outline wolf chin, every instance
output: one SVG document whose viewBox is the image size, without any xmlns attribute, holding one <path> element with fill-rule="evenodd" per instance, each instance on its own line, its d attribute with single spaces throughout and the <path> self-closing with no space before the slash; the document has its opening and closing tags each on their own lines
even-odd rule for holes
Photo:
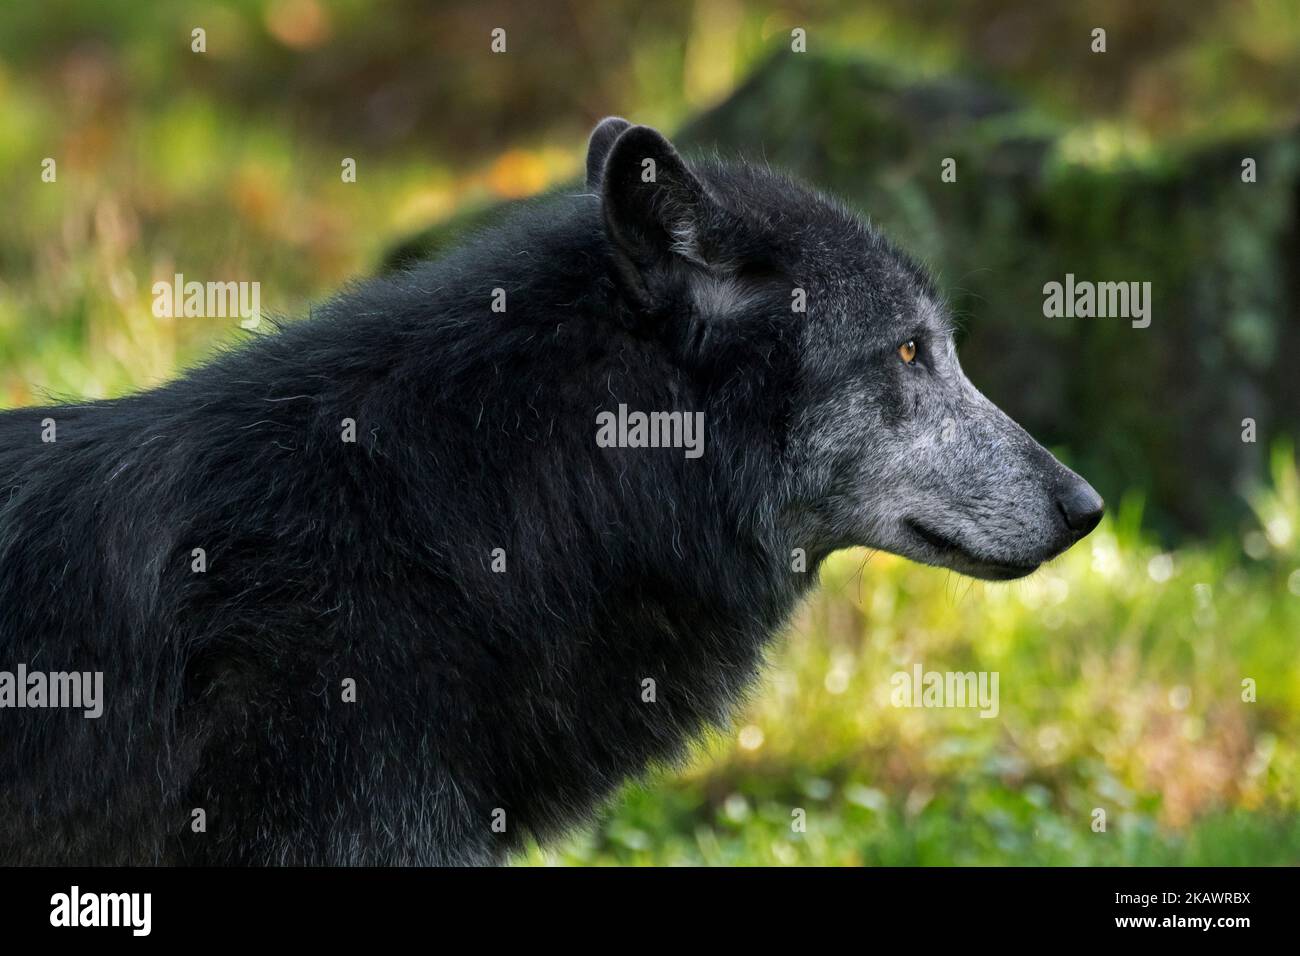
<svg viewBox="0 0 1300 956">
<path fill-rule="evenodd" d="M 528 836 L 543 840 L 587 817 L 620 783 L 655 762 L 673 760 L 702 728 L 726 720 L 823 559 L 837 548 L 866 545 L 985 579 L 1018 578 L 1073 544 L 1099 521 L 1102 500 L 972 387 L 958 365 L 943 301 L 923 271 L 845 207 L 760 166 L 685 161 L 658 132 L 611 117 L 591 134 L 585 192 L 544 199 L 436 261 L 344 292 L 308 319 L 258 337 L 163 387 L 115 400 L 16 410 L 0 414 L 0 667 L 103 672 L 103 717 L 89 721 L 73 710 L 0 710 L 0 861 L 7 863 L 482 864 L 501 861 Z M 596 416 L 620 408 L 703 415 L 706 453 L 597 443 Z"/>
</svg>

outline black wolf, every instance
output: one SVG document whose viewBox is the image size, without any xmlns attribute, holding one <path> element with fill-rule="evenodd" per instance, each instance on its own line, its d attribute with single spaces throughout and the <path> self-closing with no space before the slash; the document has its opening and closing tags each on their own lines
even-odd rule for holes
<svg viewBox="0 0 1300 956">
<path fill-rule="evenodd" d="M 863 544 L 988 579 L 1021 577 L 1093 529 L 1103 508 L 1097 494 L 980 395 L 959 370 L 941 299 L 924 272 L 844 207 L 761 167 L 683 160 L 657 131 L 609 118 L 591 135 L 586 192 L 545 200 L 434 262 L 348 290 L 308 319 L 255 339 L 168 385 L 118 400 L 18 410 L 0 414 L 0 670 L 103 673 L 103 715 L 95 720 L 72 708 L 0 708 L 0 861 L 11 863 L 473 864 L 500 861 L 529 834 L 543 839 L 582 818 L 627 777 L 678 754 L 694 733 L 726 717 L 826 555 Z"/>
</svg>

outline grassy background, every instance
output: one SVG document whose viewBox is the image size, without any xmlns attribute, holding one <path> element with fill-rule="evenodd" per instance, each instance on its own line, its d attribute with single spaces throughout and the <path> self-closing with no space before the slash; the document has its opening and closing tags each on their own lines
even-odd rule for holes
<svg viewBox="0 0 1300 956">
<path fill-rule="evenodd" d="M 1257 132 L 1289 120 L 1300 54 L 1300 20 L 1287 2 L 1207 3 L 1191 18 L 1182 4 L 965 4 L 941 17 L 934 3 L 571 5 L 525 12 L 506 4 L 324 3 L 308 0 L 105 4 L 89 0 L 50 0 L 0 9 L 0 183 L 8 214 L 0 238 L 0 407 L 59 397 L 104 397 L 159 383 L 239 335 L 235 321 L 153 318 L 150 285 L 168 277 L 261 281 L 264 309 L 294 316 L 347 280 L 370 272 L 397 238 L 469 207 L 530 194 L 577 174 L 590 121 L 613 111 L 672 128 L 726 94 L 796 24 L 808 24 L 811 39 L 937 71 L 955 67 L 1027 94 L 1052 114 L 1160 141 Z M 566 844 L 525 854 L 522 862 L 672 864 L 1300 863 L 1300 486 L 1291 449 L 1275 448 L 1271 477 L 1250 495 L 1251 517 L 1236 533 L 1166 549 L 1143 527 L 1141 495 L 1130 492 L 1088 541 L 1026 582 L 988 586 L 877 554 L 838 554 L 734 726 L 702 742 L 687 766 L 657 770 Z M 893 708 L 888 678 L 919 661 L 928 670 L 998 671 L 1001 714 Z M 1131 48 L 1105 64 L 1060 53 L 1062 34 L 1086 30 L 1101 17 Z M 483 55 L 486 30 L 503 23 L 512 30 L 510 70 Z M 192 26 L 208 29 L 208 54 L 189 51 Z M 358 183 L 340 182 L 342 158 L 358 160 Z M 58 182 L 40 182 L 42 158 L 58 160 Z M 1257 681 L 1257 701 L 1242 701 L 1242 679 Z M 1107 832 L 1092 831 L 1093 809 L 1106 810 Z"/>
</svg>

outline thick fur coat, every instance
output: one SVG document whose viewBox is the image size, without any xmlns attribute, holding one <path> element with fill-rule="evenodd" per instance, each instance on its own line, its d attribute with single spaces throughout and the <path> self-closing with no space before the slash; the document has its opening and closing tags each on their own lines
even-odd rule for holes
<svg viewBox="0 0 1300 956">
<path fill-rule="evenodd" d="M 94 720 L 73 709 L 0 709 L 0 863 L 478 864 L 500 861 L 529 834 L 543 839 L 584 818 L 625 779 L 676 755 L 702 728 L 725 719 L 828 552 L 848 544 L 868 544 L 991 578 L 1022 574 L 1078 537 L 1069 499 L 1081 483 L 976 393 L 957 368 L 940 301 L 922 271 L 840 206 L 769 171 L 742 165 L 687 163 L 654 131 L 609 119 L 592 134 L 587 192 L 544 200 L 436 262 L 355 287 L 302 320 L 242 344 L 166 386 L 119 399 L 0 413 L 0 667 L 103 673 L 104 715 Z M 596 441 L 598 416 L 622 406 L 647 412 L 704 413 L 704 454 L 689 458 L 680 447 L 608 447 Z M 943 451 L 941 428 L 956 418 L 958 443 Z"/>
</svg>

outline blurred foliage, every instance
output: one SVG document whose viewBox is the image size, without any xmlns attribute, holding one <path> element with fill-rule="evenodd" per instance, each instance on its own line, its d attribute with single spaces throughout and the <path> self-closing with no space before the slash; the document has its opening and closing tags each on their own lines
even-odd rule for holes
<svg viewBox="0 0 1300 956">
<path fill-rule="evenodd" d="M 882 556 L 839 555 L 732 735 L 710 739 L 689 767 L 629 789 L 595 831 L 530 862 L 1195 863 L 1300 862 L 1296 738 L 1300 690 L 1294 646 L 1300 627 L 1299 513 L 1293 456 L 1279 440 L 1300 413 L 1300 379 L 1289 371 L 1298 348 L 1295 90 L 1300 87 L 1300 19 L 1291 0 L 1025 2 L 912 0 L 866 2 L 517 3 L 398 0 L 176 0 L 148 3 L 51 0 L 0 6 L 0 183 L 8 212 L 0 240 L 0 406 L 116 394 L 162 381 L 240 335 L 234 321 L 153 318 L 150 285 L 182 271 L 189 279 L 259 280 L 265 309 L 290 316 L 381 262 L 407 236 L 413 250 L 448 241 L 510 201 L 573 181 L 591 123 L 613 112 L 679 132 L 682 143 L 765 157 L 844 195 L 935 268 L 965 328 L 964 360 L 978 384 L 1125 506 L 1084 545 L 1025 583 L 987 587 Z M 1081 278 L 1150 280 L 1157 286 L 1152 328 L 1133 332 L 1120 320 L 1043 320 L 1041 283 L 1070 271 Z M 993 721 L 962 711 L 895 710 L 887 702 L 888 675 L 919 660 L 929 669 L 1000 670 L 1003 712 Z M 1236 173 L 1243 152 L 1259 160 L 1260 183 L 1243 187 Z M 1260 418 L 1259 445 L 1238 441 L 1244 409 Z M 938 161 L 957 157 L 960 188 L 939 183 Z M 809 54 L 788 54 L 792 28 L 807 29 Z M 1259 703 L 1240 702 L 1239 680 L 1259 680 Z M 1214 533 L 1166 551 L 1177 529 Z M 508 53 L 489 53 L 490 30 L 507 29 Z M 1108 833 L 1090 832 L 1091 808 L 1108 809 Z M 1108 53 L 1090 53 L 1090 31 L 1108 29 Z M 807 833 L 790 832 L 791 808 L 807 809 Z M 339 181 L 344 157 L 357 159 L 357 183 Z M 58 161 L 57 183 L 40 182 L 43 158 Z M 190 52 L 193 28 L 207 30 L 207 53 Z"/>
</svg>

